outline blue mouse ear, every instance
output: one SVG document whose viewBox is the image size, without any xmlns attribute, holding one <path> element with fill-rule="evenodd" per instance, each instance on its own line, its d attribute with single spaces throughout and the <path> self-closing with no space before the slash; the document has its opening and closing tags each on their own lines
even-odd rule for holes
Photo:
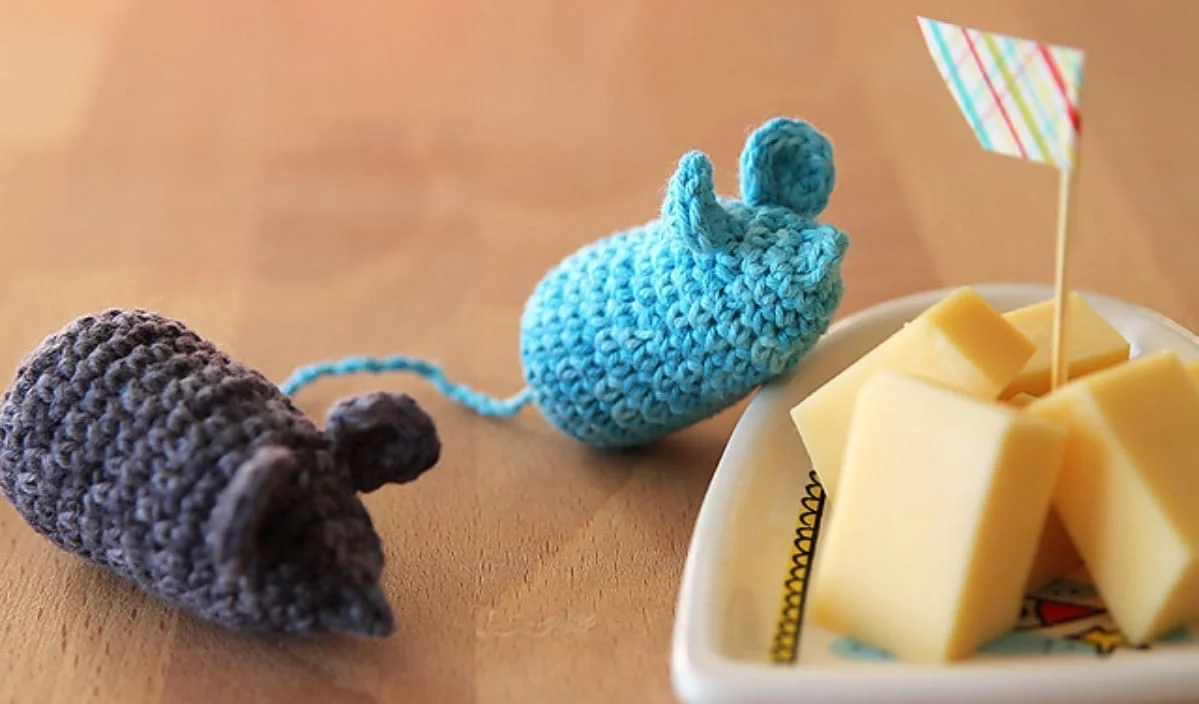
<svg viewBox="0 0 1199 704">
<path fill-rule="evenodd" d="M 750 205 L 767 205 L 785 207 L 804 217 L 815 217 L 826 207 L 835 183 L 835 171 L 832 145 L 826 137 L 807 122 L 779 117 L 762 124 L 747 140 L 740 161 L 740 185 L 743 199 Z"/>
<path fill-rule="evenodd" d="M 718 201 L 714 189 L 711 161 L 700 151 L 692 151 L 683 156 L 669 182 L 661 213 L 663 224 L 669 234 L 680 238 L 695 252 L 707 252 L 719 248 L 733 239 L 736 234 L 736 225 L 733 219 Z"/>
</svg>

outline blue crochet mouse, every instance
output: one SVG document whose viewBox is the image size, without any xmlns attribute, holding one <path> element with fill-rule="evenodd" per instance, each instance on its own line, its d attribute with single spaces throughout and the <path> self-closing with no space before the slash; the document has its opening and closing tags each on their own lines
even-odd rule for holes
<svg viewBox="0 0 1199 704">
<path fill-rule="evenodd" d="M 659 218 L 584 246 L 549 271 L 528 298 L 521 320 L 521 350 L 526 388 L 509 399 L 495 399 L 446 379 L 438 365 L 404 356 L 377 359 L 357 357 L 300 368 L 282 386 L 290 394 L 321 376 L 399 370 L 415 370 L 459 403 L 487 416 L 511 416 L 533 400 L 547 421 L 566 434 L 593 447 L 612 448 L 645 444 L 723 411 L 766 382 L 791 369 L 827 329 L 844 295 L 840 266 L 849 242 L 844 232 L 815 220 L 827 205 L 836 178 L 830 141 L 807 122 L 779 117 L 762 124 L 747 140 L 740 161 L 741 201 L 715 194 L 710 159 L 697 150 L 684 154 L 670 180 Z"/>
</svg>

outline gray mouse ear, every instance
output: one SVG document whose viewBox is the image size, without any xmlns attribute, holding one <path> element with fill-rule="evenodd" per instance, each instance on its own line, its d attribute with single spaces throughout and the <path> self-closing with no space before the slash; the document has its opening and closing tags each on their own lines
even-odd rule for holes
<svg viewBox="0 0 1199 704">
<path fill-rule="evenodd" d="M 290 478 L 296 467 L 295 457 L 289 449 L 278 446 L 266 446 L 259 449 L 238 468 L 218 499 L 212 514 L 207 537 L 218 570 L 226 575 L 240 573 L 257 550 L 257 537 L 266 509 L 276 489 Z"/>
<path fill-rule="evenodd" d="M 442 444 L 432 418 L 407 394 L 373 392 L 341 400 L 330 410 L 325 432 L 333 443 L 335 455 L 348 470 L 355 490 L 364 493 L 373 491 L 388 483 L 406 483 L 414 480 L 439 461 Z"/>
</svg>

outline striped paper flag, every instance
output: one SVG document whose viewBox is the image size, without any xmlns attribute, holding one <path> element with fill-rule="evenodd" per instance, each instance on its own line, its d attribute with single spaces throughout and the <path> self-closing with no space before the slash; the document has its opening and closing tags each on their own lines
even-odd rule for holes
<svg viewBox="0 0 1199 704">
<path fill-rule="evenodd" d="M 1053 165 L 1065 170 L 1072 169 L 1076 162 L 1078 137 L 1081 129 L 1079 106 L 1084 56 L 1079 50 L 967 28 L 922 17 L 916 17 L 931 55 L 950 91 L 983 148 L 991 152 Z"/>
</svg>

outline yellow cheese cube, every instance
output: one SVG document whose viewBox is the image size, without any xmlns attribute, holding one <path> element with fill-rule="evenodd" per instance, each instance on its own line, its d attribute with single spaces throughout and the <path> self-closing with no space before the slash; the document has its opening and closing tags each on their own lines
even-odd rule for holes
<svg viewBox="0 0 1199 704">
<path fill-rule="evenodd" d="M 1016 626 L 1028 574 L 1046 517 L 1066 438 L 1066 427 L 993 400 L 983 400 L 917 377 L 882 370 L 861 387 L 849 434 L 837 502 L 831 503 L 813 569 L 808 611 L 814 623 L 860 640 L 910 662 L 943 662 L 961 659 Z"/>
<path fill-rule="evenodd" d="M 1076 292 L 1068 296 L 1066 350 L 1067 379 L 1071 379 L 1127 361 L 1130 354 L 1130 343 Z M 1009 398 L 1022 392 L 1038 397 L 1051 390 L 1052 338 L 1054 311 L 1053 299 L 1007 312 L 1004 317 L 1037 345 L 1037 350 L 1016 379 L 1012 381 L 1002 393 L 1000 398 Z"/>
<path fill-rule="evenodd" d="M 1069 536 L 1055 509 L 1051 509 L 1045 523 L 1034 560 L 1030 570 L 1025 590 L 1030 593 L 1049 583 L 1066 575 L 1083 564 L 1082 559 Z M 1024 392 L 1020 392 L 1006 401 L 1010 405 L 1022 408 L 1037 400 L 1036 397 Z"/>
<path fill-rule="evenodd" d="M 1185 622 L 1199 617 L 1199 466 L 1199 387 L 1192 383 L 1176 354 L 1168 351 L 1149 354 L 1067 384 L 1027 407 L 1025 413 L 1069 424 L 1070 434 L 1053 501 L 1114 621 L 1133 644 L 1144 644 Z"/>
<path fill-rule="evenodd" d="M 1017 407 L 1023 408 L 1036 400 L 1037 397 L 1024 392 L 1020 392 L 1010 398 L 1006 399 L 1007 403 Z"/>
<path fill-rule="evenodd" d="M 1056 509 L 1051 508 L 1044 524 L 1035 556 L 1026 581 L 1025 592 L 1030 593 L 1055 580 L 1063 577 L 1084 564 Z"/>
<path fill-rule="evenodd" d="M 1009 323 L 973 289 L 965 287 L 956 290 L 929 308 L 792 408 L 791 415 L 825 491 L 831 497 L 835 497 L 847 433 L 859 387 L 876 372 L 885 369 L 922 377 L 982 397 L 993 398 L 1013 380 L 1036 350 L 1035 345 Z"/>
</svg>

